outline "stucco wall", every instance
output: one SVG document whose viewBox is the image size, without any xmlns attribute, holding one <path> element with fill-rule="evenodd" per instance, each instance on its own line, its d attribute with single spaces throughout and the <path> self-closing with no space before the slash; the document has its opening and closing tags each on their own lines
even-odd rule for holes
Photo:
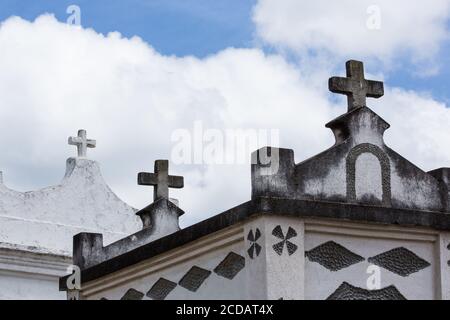
<svg viewBox="0 0 450 320">
<path fill-rule="evenodd" d="M 65 176 L 60 184 L 35 191 L 25 192 L 19 192 L 9 189 L 5 184 L 0 184 L 0 242 L 42 249 L 54 254 L 71 255 L 72 251 L 72 237 L 76 234 L 82 232 L 103 232 L 106 244 L 136 232 L 141 228 L 141 223 L 135 215 L 136 210 L 122 201 L 112 192 L 103 179 L 98 163 L 92 160 L 77 158 L 68 158 Z"/>
<path fill-rule="evenodd" d="M 450 295 L 449 284 L 449 235 L 428 229 L 352 223 L 318 219 L 311 220 L 294 218 L 265 216 L 250 220 L 244 224 L 209 236 L 190 244 L 105 277 L 83 285 L 82 296 L 86 299 L 120 299 L 133 296 L 134 290 L 141 294 L 138 299 L 153 299 L 151 294 L 146 295 L 161 278 L 172 281 L 173 287 L 165 299 L 325 299 L 329 298 L 426 299 L 448 299 Z M 227 279 L 215 272 L 216 267 L 232 252 L 245 259 L 245 264 L 232 279 Z M 210 272 L 197 290 L 191 291 L 181 286 L 182 279 L 194 265 Z"/>
<path fill-rule="evenodd" d="M 68 257 L 54 255 L 42 252 L 32 252 L 28 248 L 24 248 L 0 245 L 0 300 L 9 299 L 23 299 L 58 300 L 65 299 L 65 294 L 58 291 L 58 278 L 66 274 L 71 259 Z"/>
<path fill-rule="evenodd" d="M 61 184 L 39 190 L 27 192 L 19 192 L 9 188 L 0 180 L 0 299 L 64 299 L 65 295 L 58 291 L 58 279 L 66 274 L 66 270 L 72 260 L 73 236 L 81 232 L 98 232 L 104 234 L 106 244 L 124 237 L 141 229 L 142 224 L 135 214 L 136 210 L 119 199 L 104 181 L 97 162 L 82 158 L 68 158 L 66 172 Z"/>
</svg>

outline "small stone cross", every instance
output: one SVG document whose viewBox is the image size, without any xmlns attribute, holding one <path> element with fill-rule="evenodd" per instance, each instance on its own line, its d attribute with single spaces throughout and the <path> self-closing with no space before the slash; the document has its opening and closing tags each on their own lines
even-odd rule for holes
<svg viewBox="0 0 450 320">
<path fill-rule="evenodd" d="M 364 67 L 362 62 L 353 60 L 351 60 L 346 63 L 347 78 L 337 77 L 333 77 L 329 79 L 329 90 L 335 93 L 348 95 L 348 111 L 361 107 L 366 106 L 366 97 L 379 98 L 384 95 L 384 87 L 383 82 L 378 81 L 366 80 L 364 77 Z"/>
<path fill-rule="evenodd" d="M 96 140 L 93 140 L 87 139 L 87 131 L 82 129 L 78 131 L 78 136 L 76 137 L 69 137 L 68 140 L 68 144 L 77 146 L 78 156 L 79 157 L 86 157 L 87 152 L 87 148 L 95 148 L 96 146 Z"/>
<path fill-rule="evenodd" d="M 168 171 L 169 164 L 168 160 L 155 160 L 154 171 L 155 173 L 142 172 L 138 174 L 138 185 L 145 185 L 154 186 L 154 201 L 161 199 L 165 199 L 169 200 L 169 188 L 184 188 L 184 178 L 180 176 L 169 176 Z"/>
</svg>

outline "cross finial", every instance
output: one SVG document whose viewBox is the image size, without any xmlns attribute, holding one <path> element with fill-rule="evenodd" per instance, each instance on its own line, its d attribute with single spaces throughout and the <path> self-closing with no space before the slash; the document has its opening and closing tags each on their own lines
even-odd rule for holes
<svg viewBox="0 0 450 320">
<path fill-rule="evenodd" d="M 154 201 L 161 199 L 169 199 L 169 188 L 184 188 L 184 178 L 180 176 L 169 176 L 168 171 L 169 164 L 168 160 L 155 160 L 154 171 L 155 173 L 142 172 L 138 174 L 138 185 L 147 185 L 154 186 Z"/>
<path fill-rule="evenodd" d="M 95 148 L 96 146 L 96 140 L 87 139 L 87 131 L 82 129 L 78 131 L 78 136 L 76 137 L 69 137 L 68 140 L 68 144 L 77 146 L 78 156 L 79 157 L 86 157 L 87 152 L 87 148 Z"/>
<path fill-rule="evenodd" d="M 383 82 L 378 81 L 366 80 L 364 76 L 364 67 L 362 62 L 353 60 L 351 60 L 346 63 L 347 78 L 337 77 L 333 77 L 329 79 L 329 90 L 335 93 L 348 95 L 348 111 L 361 107 L 366 106 L 366 97 L 379 98 L 384 95 L 384 87 Z"/>
</svg>

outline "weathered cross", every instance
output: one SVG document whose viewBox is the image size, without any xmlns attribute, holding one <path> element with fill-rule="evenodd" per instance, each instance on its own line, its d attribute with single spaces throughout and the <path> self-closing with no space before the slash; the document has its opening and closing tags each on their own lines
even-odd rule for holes
<svg viewBox="0 0 450 320">
<path fill-rule="evenodd" d="M 184 188 L 184 178 L 180 176 L 172 176 L 168 175 L 168 170 L 169 164 L 168 160 L 157 160 L 155 162 L 154 169 L 155 173 L 142 172 L 138 174 L 138 185 L 145 185 L 154 186 L 154 201 L 161 199 L 169 199 L 169 188 Z"/>
<path fill-rule="evenodd" d="M 78 136 L 76 137 L 69 137 L 68 140 L 68 144 L 77 146 L 78 156 L 79 157 L 86 157 L 87 152 L 87 148 L 95 148 L 96 146 L 96 140 L 87 139 L 87 134 L 86 130 L 79 130 L 78 132 Z"/>
<path fill-rule="evenodd" d="M 346 63 L 347 78 L 337 77 L 333 77 L 329 79 L 329 90 L 335 93 L 348 95 L 348 111 L 361 107 L 366 106 L 366 97 L 379 98 L 384 95 L 384 87 L 383 82 L 378 81 L 366 80 L 364 77 L 364 67 L 362 62 L 353 60 L 351 60 Z"/>
</svg>

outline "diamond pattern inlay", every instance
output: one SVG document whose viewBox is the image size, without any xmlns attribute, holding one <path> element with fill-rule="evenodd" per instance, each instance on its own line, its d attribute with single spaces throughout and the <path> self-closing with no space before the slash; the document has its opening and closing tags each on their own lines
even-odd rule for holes
<svg viewBox="0 0 450 320">
<path fill-rule="evenodd" d="M 448 250 L 450 250 L 450 243 L 447 247 Z M 447 262 L 448 266 L 450 266 L 450 260 L 448 261 Z"/>
<path fill-rule="evenodd" d="M 215 273 L 230 280 L 232 280 L 245 266 L 245 258 L 233 252 L 230 252 L 226 257 L 214 270 Z"/>
<path fill-rule="evenodd" d="M 329 241 L 309 251 L 305 252 L 306 257 L 312 262 L 316 262 L 323 266 L 331 271 L 338 271 L 365 260 L 364 258 L 352 252 L 339 244 L 332 241 Z"/>
<path fill-rule="evenodd" d="M 260 253 L 262 248 L 258 243 L 259 238 L 261 237 L 261 233 L 259 229 L 257 227 L 254 234 L 253 231 L 254 230 L 250 230 L 248 234 L 247 239 L 250 243 L 250 246 L 247 252 L 250 258 L 253 259 L 259 256 Z"/>
<path fill-rule="evenodd" d="M 291 227 L 289 227 L 285 237 L 282 229 L 280 225 L 278 225 L 273 229 L 272 234 L 274 236 L 281 240 L 281 241 L 273 245 L 273 248 L 276 253 L 281 256 L 283 252 L 285 246 L 285 244 L 287 249 L 288 253 L 289 256 L 293 254 L 297 251 L 298 247 L 298 246 L 289 240 L 297 236 L 297 232 Z"/>
<path fill-rule="evenodd" d="M 160 278 L 151 288 L 147 293 L 146 295 L 150 298 L 154 300 L 163 300 L 174 290 L 177 285 L 177 284 L 173 282 L 163 278 Z"/>
<path fill-rule="evenodd" d="M 403 247 L 399 247 L 373 257 L 369 258 L 368 262 L 376 265 L 386 269 L 401 276 L 406 277 L 427 267 L 430 266 L 430 263 L 419 257 L 411 251 Z"/>
<path fill-rule="evenodd" d="M 378 290 L 369 290 L 352 286 L 345 281 L 338 289 L 327 298 L 327 300 L 407 300 L 398 290 L 395 286 L 391 286 Z"/>
<path fill-rule="evenodd" d="M 203 269 L 199 267 L 195 266 L 193 266 L 183 277 L 179 282 L 179 285 L 193 292 L 197 291 L 204 281 L 208 278 L 211 273 L 211 271 Z"/>
<path fill-rule="evenodd" d="M 132 288 L 130 289 L 129 289 L 121 299 L 122 300 L 143 300 L 141 299 L 145 296 L 144 295 L 143 293 Z"/>
</svg>

